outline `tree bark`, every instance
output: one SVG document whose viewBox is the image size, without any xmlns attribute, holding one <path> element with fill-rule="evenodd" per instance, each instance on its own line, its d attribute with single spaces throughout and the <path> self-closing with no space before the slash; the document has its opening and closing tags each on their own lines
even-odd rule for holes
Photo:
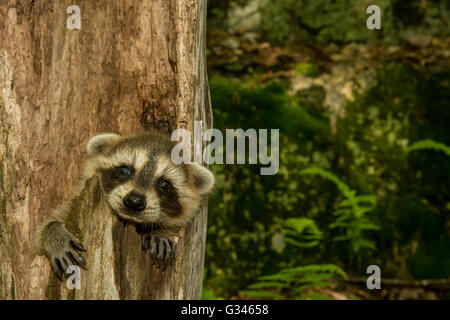
<svg viewBox="0 0 450 320">
<path fill-rule="evenodd" d="M 100 132 L 128 133 L 143 128 L 156 128 L 168 133 L 177 128 L 185 128 L 193 132 L 193 120 L 202 120 L 204 129 L 211 127 L 212 121 L 206 71 L 205 46 L 206 0 L 102 1 L 76 0 L 81 12 L 81 30 L 67 29 L 66 22 L 69 15 L 66 11 L 73 1 L 47 1 L 0 1 L 0 281 L 0 299 L 198 299 L 201 295 L 207 213 L 206 200 L 193 222 L 178 234 L 178 255 L 174 265 L 164 270 L 153 267 L 149 254 L 140 250 L 140 237 L 131 226 L 124 226 L 111 216 L 93 206 L 88 191 L 96 186 L 96 181 L 89 181 L 77 201 L 79 212 L 73 226 L 78 227 L 88 251 L 89 270 L 81 272 L 82 290 L 67 290 L 65 283 L 59 284 L 50 273 L 48 261 L 34 252 L 32 242 L 36 226 L 50 214 L 52 208 L 71 198 L 86 157 L 85 145 L 89 137 Z"/>
</svg>

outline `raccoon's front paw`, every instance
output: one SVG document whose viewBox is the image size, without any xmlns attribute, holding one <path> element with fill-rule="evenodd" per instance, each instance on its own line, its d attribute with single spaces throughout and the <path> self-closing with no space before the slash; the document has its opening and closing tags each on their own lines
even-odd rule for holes
<svg viewBox="0 0 450 320">
<path fill-rule="evenodd" d="M 159 261 L 159 262 L 166 263 L 174 258 L 176 249 L 176 246 L 174 242 L 171 237 L 157 232 L 154 232 L 142 235 L 142 251 L 150 250 L 151 257 Z"/>
<path fill-rule="evenodd" d="M 64 227 L 62 224 L 56 224 L 47 226 L 48 229 L 46 238 L 44 242 L 44 250 L 52 269 L 59 279 L 62 280 L 63 276 L 67 274 L 67 270 L 70 265 L 77 265 L 85 269 L 86 269 L 86 260 L 80 253 L 80 251 L 86 251 L 83 247 L 82 243 L 77 239 L 68 231 Z"/>
</svg>

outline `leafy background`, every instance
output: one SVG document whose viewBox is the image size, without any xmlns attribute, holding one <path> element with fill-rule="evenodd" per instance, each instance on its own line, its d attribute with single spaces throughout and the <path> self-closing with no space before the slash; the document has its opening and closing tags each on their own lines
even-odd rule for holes
<svg viewBox="0 0 450 320">
<path fill-rule="evenodd" d="M 211 165 L 217 177 L 217 191 L 210 197 L 204 289 L 203 299 L 235 298 L 311 299 L 448 299 L 450 272 L 450 148 L 450 68 L 450 2 L 426 0 L 385 0 L 381 1 L 333 0 L 310 1 L 302 0 L 210 0 L 208 11 L 208 65 L 215 127 L 224 132 L 228 128 L 280 128 L 280 170 L 275 176 L 260 176 L 260 165 Z M 365 26 L 367 5 L 378 4 L 382 11 L 382 30 L 368 30 Z M 376 264 L 381 267 L 383 290 L 369 291 L 366 286 L 367 266 Z M 439 288 L 428 285 L 434 281 L 440 284 Z"/>
</svg>

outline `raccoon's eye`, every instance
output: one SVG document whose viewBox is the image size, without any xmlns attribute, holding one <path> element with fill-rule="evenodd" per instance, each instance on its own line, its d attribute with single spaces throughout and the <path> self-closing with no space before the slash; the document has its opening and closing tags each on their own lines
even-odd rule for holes
<svg viewBox="0 0 450 320">
<path fill-rule="evenodd" d="M 163 192 L 166 193 L 170 191 L 171 185 L 169 181 L 163 179 L 161 180 L 160 180 L 158 184 L 158 188 Z"/>
<path fill-rule="evenodd" d="M 118 166 L 117 171 L 118 175 L 121 176 L 125 177 L 126 176 L 130 176 L 132 173 L 132 171 L 130 167 L 124 165 L 119 167 Z"/>
</svg>

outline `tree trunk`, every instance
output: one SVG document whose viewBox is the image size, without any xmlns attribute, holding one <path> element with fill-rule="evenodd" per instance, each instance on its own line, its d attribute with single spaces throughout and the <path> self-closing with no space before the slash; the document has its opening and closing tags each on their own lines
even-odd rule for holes
<svg viewBox="0 0 450 320">
<path fill-rule="evenodd" d="M 185 128 L 193 132 L 193 120 L 203 120 L 204 130 L 212 125 L 206 69 L 205 44 L 206 0 L 100 1 L 77 0 L 81 15 L 81 29 L 70 30 L 65 22 L 72 15 L 66 11 L 73 1 L 1 1 L 0 6 L 0 283 L 0 299 L 96 298 L 101 299 L 198 299 L 201 295 L 207 213 L 206 200 L 192 224 L 179 232 L 178 255 L 174 265 L 164 270 L 152 265 L 149 254 L 140 250 L 140 237 L 133 227 L 119 224 L 114 216 L 96 211 L 88 197 L 80 196 L 77 201 L 80 211 L 74 224 L 79 229 L 88 252 L 89 270 L 81 272 L 81 290 L 67 290 L 65 283 L 59 284 L 50 273 L 48 261 L 34 252 L 32 242 L 36 226 L 48 216 L 53 208 L 70 198 L 76 186 L 85 158 L 85 145 L 89 137 L 100 132 L 127 133 L 150 127 L 169 132 L 177 128 Z M 82 192 L 95 187 L 96 181 L 89 181 Z"/>
</svg>

